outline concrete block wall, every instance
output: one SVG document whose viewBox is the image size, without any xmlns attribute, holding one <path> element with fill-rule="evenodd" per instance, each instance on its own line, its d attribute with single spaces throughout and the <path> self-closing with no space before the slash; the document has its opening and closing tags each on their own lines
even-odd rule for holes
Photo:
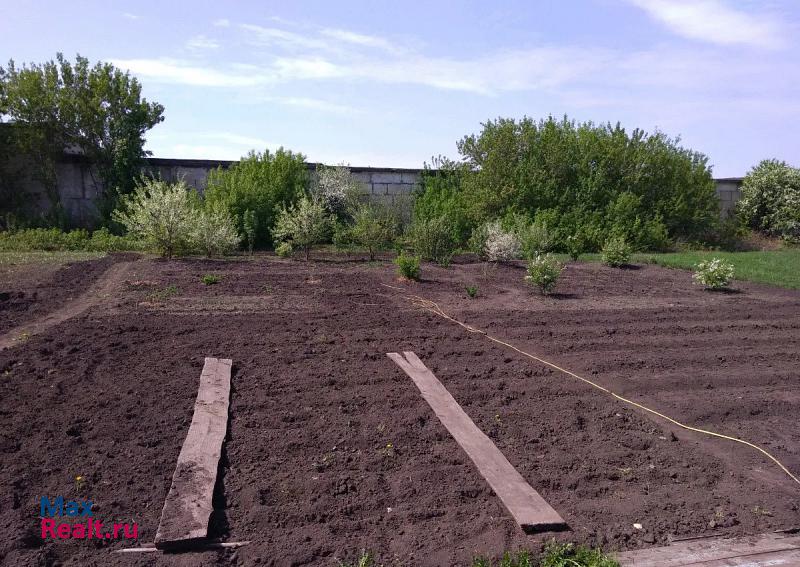
<svg viewBox="0 0 800 567">
<path fill-rule="evenodd" d="M 100 185 L 89 164 L 79 156 L 68 156 L 58 166 L 59 189 L 63 203 L 75 226 L 91 227 L 96 214 L 95 201 L 100 192 Z M 409 200 L 411 195 L 420 185 L 422 169 L 350 167 L 351 174 L 360 182 L 364 192 L 370 199 L 387 204 L 395 204 L 402 200 Z M 208 172 L 219 167 L 226 168 L 235 162 L 217 160 L 169 159 L 151 158 L 147 160 L 146 171 L 168 181 L 182 179 L 201 192 L 205 190 Z M 742 178 L 725 178 L 715 180 L 720 201 L 721 214 L 724 219 L 731 214 L 740 196 Z M 41 188 L 34 183 L 26 183 L 26 189 L 38 200 L 41 210 L 47 210 L 48 203 Z M 308 164 L 309 170 L 313 173 L 318 164 Z"/>
<path fill-rule="evenodd" d="M 722 218 L 726 219 L 733 215 L 735 211 L 735 207 L 741 195 L 742 178 L 723 178 L 715 180 L 716 184 L 716 192 L 720 202 L 720 213 Z"/>
</svg>

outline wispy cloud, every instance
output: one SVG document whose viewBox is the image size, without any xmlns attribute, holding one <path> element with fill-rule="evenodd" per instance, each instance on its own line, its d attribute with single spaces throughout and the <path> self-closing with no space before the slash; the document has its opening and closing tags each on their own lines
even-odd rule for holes
<svg viewBox="0 0 800 567">
<path fill-rule="evenodd" d="M 169 136 L 149 136 L 149 142 L 154 142 L 158 149 L 158 154 L 166 157 L 198 159 L 222 159 L 237 160 L 244 156 L 252 149 L 260 151 L 267 149 L 277 149 L 279 145 L 259 137 L 244 135 L 233 132 L 220 131 L 222 132 L 174 132 Z M 191 140 L 191 143 L 184 140 Z"/>
<path fill-rule="evenodd" d="M 251 74 L 240 70 L 222 71 L 206 66 L 197 66 L 181 60 L 164 58 L 160 59 L 124 59 L 112 60 L 113 64 L 122 69 L 126 69 L 137 75 L 165 83 L 210 87 L 249 87 L 263 85 L 269 82 L 268 77 L 262 74 Z"/>
<path fill-rule="evenodd" d="M 347 30 L 331 28 L 324 28 L 320 33 L 324 36 L 338 42 L 342 42 L 365 47 L 381 49 L 390 53 L 400 53 L 405 50 L 381 37 L 357 33 Z"/>
<path fill-rule="evenodd" d="M 135 20 L 139 19 L 139 16 L 132 13 L 126 12 L 122 14 L 126 19 Z"/>
<path fill-rule="evenodd" d="M 225 18 L 221 18 L 223 19 L 218 19 L 213 22 L 214 27 L 221 27 L 225 28 L 230 26 L 230 21 Z"/>
<path fill-rule="evenodd" d="M 721 0 L 627 0 L 632 4 L 644 10 L 653 18 L 663 24 L 675 33 L 687 38 L 722 45 L 745 45 L 770 49 L 779 48 L 785 44 L 784 29 L 778 20 L 766 14 L 757 14 L 734 9 Z"/>
<path fill-rule="evenodd" d="M 201 34 L 193 37 L 188 40 L 185 45 L 188 49 L 196 51 L 213 49 L 217 49 L 221 46 L 218 41 Z"/>
<path fill-rule="evenodd" d="M 226 52 L 217 42 L 204 36 L 193 37 L 186 45 L 195 45 L 195 51 L 215 49 L 221 56 L 205 62 L 163 58 L 118 60 L 114 63 L 152 81 L 195 86 L 226 88 L 254 87 L 251 96 L 281 104 L 340 113 L 352 111 L 337 103 L 301 96 L 277 97 L 273 91 L 276 86 L 299 82 L 344 81 L 379 84 L 412 85 L 491 96 L 512 92 L 534 92 L 568 96 L 577 99 L 610 100 L 627 89 L 660 89 L 687 94 L 717 92 L 722 84 L 737 84 L 736 96 L 769 96 L 755 90 L 768 76 L 770 84 L 780 81 L 796 92 L 791 85 L 798 75 L 797 63 L 789 59 L 765 63 L 759 53 L 740 53 L 733 62 L 728 52 L 719 46 L 661 44 L 651 48 L 630 51 L 577 45 L 544 45 L 512 50 L 499 50 L 471 57 L 434 57 L 399 41 L 339 29 L 283 24 L 279 28 L 240 23 L 236 27 L 241 36 L 230 40 L 249 43 L 253 49 L 236 52 L 247 62 L 220 63 Z M 659 10 L 665 0 L 627 0 Z M 701 0 L 691 6 L 713 6 L 722 6 L 715 0 Z M 671 2 L 669 6 L 689 7 L 685 2 Z"/>
</svg>

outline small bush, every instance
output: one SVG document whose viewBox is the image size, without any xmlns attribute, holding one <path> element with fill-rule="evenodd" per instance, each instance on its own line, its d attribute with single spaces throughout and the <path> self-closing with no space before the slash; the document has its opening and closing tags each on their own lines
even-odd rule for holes
<svg viewBox="0 0 800 567">
<path fill-rule="evenodd" d="M 134 193 L 123 199 L 120 209 L 114 211 L 113 218 L 127 229 L 129 233 L 150 243 L 165 257 L 170 258 L 176 253 L 184 251 L 188 248 L 196 215 L 194 207 L 195 198 L 191 195 L 189 187 L 182 181 L 172 184 L 156 179 L 149 179 L 138 185 Z"/>
<path fill-rule="evenodd" d="M 467 294 L 470 298 L 474 298 L 477 297 L 478 292 L 478 288 L 477 286 L 467 285 L 469 286 L 465 286 L 465 289 Z"/>
<path fill-rule="evenodd" d="M 323 206 L 326 210 L 340 218 L 348 217 L 352 215 L 358 207 L 362 190 L 360 184 L 353 176 L 348 168 L 342 165 L 330 167 L 319 164 L 316 173 L 316 182 L 314 188 L 314 196 Z"/>
<path fill-rule="evenodd" d="M 220 168 L 211 171 L 208 176 L 208 184 L 205 194 L 206 203 L 214 207 L 223 206 L 239 224 L 237 228 L 241 234 L 246 234 L 243 224 L 245 211 L 251 210 L 256 217 L 254 242 L 257 247 L 273 244 L 273 236 L 270 232 L 275 224 L 277 211 L 294 203 L 305 194 L 308 175 L 308 169 L 302 154 L 279 148 L 275 153 L 266 150 L 262 153 L 251 152 L 245 157 L 226 169 Z"/>
<path fill-rule="evenodd" d="M 287 258 L 291 257 L 293 250 L 292 246 L 290 242 L 281 242 L 275 249 L 276 255 L 282 258 Z"/>
<path fill-rule="evenodd" d="M 586 245 L 584 235 L 577 233 L 566 238 L 566 251 L 571 260 L 577 261 L 582 253 L 586 250 Z"/>
<path fill-rule="evenodd" d="M 719 258 L 714 257 L 710 260 L 699 263 L 696 267 L 693 277 L 696 283 L 704 286 L 705 288 L 715 290 L 726 288 L 730 283 L 734 276 L 735 270 L 733 264 Z"/>
<path fill-rule="evenodd" d="M 495 221 L 487 224 L 484 230 L 485 238 L 483 245 L 482 257 L 491 262 L 505 262 L 517 259 L 520 253 L 520 242 L 516 234 L 512 232 L 504 230 L 499 221 Z"/>
<path fill-rule="evenodd" d="M 737 204 L 737 210 L 743 222 L 751 228 L 795 242 L 800 241 L 800 168 L 793 168 L 784 162 L 776 160 L 764 160 L 751 170 L 744 178 L 741 191 L 741 197 Z"/>
<path fill-rule="evenodd" d="M 297 204 L 282 208 L 279 213 L 273 232 L 274 238 L 279 241 L 287 240 L 291 242 L 293 250 L 297 248 L 304 250 L 306 260 L 308 260 L 313 246 L 322 242 L 328 237 L 334 220 L 326 211 L 320 202 L 304 196 Z"/>
<path fill-rule="evenodd" d="M 88 231 L 82 229 L 65 232 L 55 229 L 29 229 L 14 231 L 0 232 L 0 250 L 11 251 L 81 251 L 100 252 L 139 251 L 148 249 L 145 243 L 130 236 L 119 236 L 112 234 L 105 228 L 98 229 L 92 233 L 90 238 Z"/>
<path fill-rule="evenodd" d="M 202 281 L 206 286 L 213 285 L 219 283 L 220 279 L 220 277 L 216 275 L 212 274 L 207 274 L 202 277 Z"/>
<path fill-rule="evenodd" d="M 416 256 L 413 256 L 402 253 L 395 258 L 395 263 L 398 267 L 398 274 L 403 277 L 410 280 L 419 280 L 420 274 L 420 258 Z"/>
<path fill-rule="evenodd" d="M 631 250 L 624 238 L 618 237 L 612 237 L 606 241 L 602 249 L 602 261 L 607 265 L 613 267 L 620 267 L 629 263 L 631 255 Z"/>
<path fill-rule="evenodd" d="M 233 220 L 227 210 L 220 207 L 210 208 L 197 210 L 190 229 L 189 238 L 191 245 L 204 253 L 208 257 L 232 253 L 238 246 L 241 239 L 238 234 Z"/>
<path fill-rule="evenodd" d="M 394 216 L 387 210 L 379 205 L 368 203 L 359 207 L 354 216 L 354 224 L 350 230 L 350 234 L 353 242 L 369 250 L 370 260 L 374 260 L 376 251 L 391 245 L 396 235 L 396 222 Z"/>
<path fill-rule="evenodd" d="M 456 242 L 453 236 L 453 229 L 447 217 L 443 216 L 437 218 L 427 219 L 417 219 L 410 227 L 408 233 L 408 240 L 415 253 L 424 260 L 432 261 L 444 266 L 448 266 L 456 249 Z"/>
<path fill-rule="evenodd" d="M 564 268 L 563 264 L 559 262 L 550 254 L 538 255 L 528 262 L 527 273 L 525 279 L 532 284 L 537 286 L 543 294 L 548 294 L 553 291 Z"/>
<path fill-rule="evenodd" d="M 250 255 L 252 255 L 255 244 L 258 225 L 258 220 L 254 211 L 249 209 L 243 213 L 242 220 L 242 227 L 247 248 Z"/>
<path fill-rule="evenodd" d="M 555 237 L 549 230 L 546 222 L 540 219 L 531 223 L 526 219 L 519 219 L 514 224 L 514 232 L 519 241 L 522 254 L 524 258 L 530 260 L 538 255 L 546 253 L 552 250 L 555 243 Z"/>
</svg>

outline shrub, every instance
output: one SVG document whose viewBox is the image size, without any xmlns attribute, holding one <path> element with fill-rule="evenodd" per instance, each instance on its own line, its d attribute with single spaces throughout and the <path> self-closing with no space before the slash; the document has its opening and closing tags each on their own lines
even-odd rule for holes
<svg viewBox="0 0 800 567">
<path fill-rule="evenodd" d="M 626 265 L 630 260 L 631 250 L 624 238 L 618 237 L 612 237 L 606 241 L 602 249 L 602 261 L 607 265 L 613 267 L 620 267 Z"/>
<path fill-rule="evenodd" d="M 353 176 L 348 168 L 342 165 L 330 167 L 321 164 L 317 167 L 315 186 L 313 192 L 315 198 L 321 202 L 325 209 L 341 218 L 351 216 L 358 207 L 362 193 L 361 186 Z"/>
<path fill-rule="evenodd" d="M 464 287 L 467 294 L 470 298 L 474 298 L 477 297 L 478 291 L 478 287 L 473 285 L 468 285 Z"/>
<path fill-rule="evenodd" d="M 197 209 L 190 231 L 189 238 L 192 246 L 206 254 L 207 257 L 231 253 L 237 248 L 241 240 L 236 230 L 235 224 L 226 209 L 209 207 L 204 209 Z"/>
<path fill-rule="evenodd" d="M 416 194 L 413 215 L 416 220 L 423 221 L 446 217 L 454 242 L 461 244 L 466 241 L 473 227 L 467 215 L 467 209 L 461 188 L 463 176 L 467 173 L 465 166 L 440 156 L 432 159 L 431 165 L 425 163 L 420 180 L 420 188 Z"/>
<path fill-rule="evenodd" d="M 210 172 L 205 197 L 207 204 L 213 207 L 222 206 L 226 208 L 235 220 L 240 234 L 245 234 L 244 221 L 244 213 L 249 210 L 255 215 L 255 237 L 254 242 L 256 246 L 269 245 L 275 240 L 271 232 L 276 219 L 276 212 L 294 203 L 305 193 L 308 174 L 308 170 L 303 155 L 279 148 L 274 154 L 267 150 L 262 153 L 251 152 L 239 162 L 233 164 L 227 169 L 219 168 Z"/>
<path fill-rule="evenodd" d="M 437 218 L 425 219 L 418 219 L 409 227 L 408 240 L 415 253 L 424 260 L 433 261 L 443 266 L 448 266 L 456 249 L 456 244 L 453 234 L 453 227 L 447 217 L 442 216 Z"/>
<path fill-rule="evenodd" d="M 90 237 L 87 231 L 82 229 L 66 232 L 56 229 L 28 229 L 16 231 L 0 231 L 0 250 L 19 251 L 39 250 L 48 251 L 77 251 L 110 252 L 134 250 L 146 250 L 146 244 L 130 236 L 119 236 L 112 234 L 104 227 L 93 232 Z"/>
<path fill-rule="evenodd" d="M 751 228 L 792 241 L 800 241 L 800 169 L 791 167 L 784 162 L 776 160 L 764 160 L 751 170 L 744 178 L 741 191 L 741 197 L 737 204 L 737 211 L 743 223 Z"/>
<path fill-rule="evenodd" d="M 619 212 L 624 210 L 627 219 L 639 219 L 638 229 L 645 232 L 648 221 L 659 219 L 670 238 L 698 239 L 709 233 L 718 223 L 719 205 L 706 156 L 679 146 L 679 140 L 670 138 L 662 133 L 648 134 L 640 130 L 627 131 L 619 125 L 585 123 L 549 118 L 537 121 L 527 117 L 520 120 L 498 119 L 485 122 L 480 133 L 464 137 L 457 146 L 466 166 L 461 180 L 460 201 L 466 204 L 468 218 L 476 224 L 518 211 L 530 216 L 547 210 L 547 228 L 555 237 L 555 249 L 563 249 L 566 237 L 579 231 L 585 232 L 591 244 L 600 244 L 611 236 Z M 631 244 L 639 245 L 639 237 Z"/>
<path fill-rule="evenodd" d="M 152 244 L 163 256 L 170 258 L 177 252 L 185 251 L 189 244 L 196 214 L 193 204 L 194 199 L 187 185 L 182 181 L 173 184 L 157 179 L 147 179 L 137 186 L 133 194 L 124 199 L 120 208 L 113 213 L 113 218 L 127 229 L 131 234 Z"/>
<path fill-rule="evenodd" d="M 252 256 L 255 243 L 258 226 L 258 220 L 253 210 L 248 209 L 243 213 L 242 220 L 242 227 L 248 251 Z"/>
<path fill-rule="evenodd" d="M 353 242 L 368 249 L 370 260 L 374 260 L 376 251 L 391 244 L 396 234 L 396 222 L 394 217 L 390 212 L 380 205 L 368 203 L 359 207 L 354 216 L 354 223 L 350 231 L 351 237 Z"/>
<path fill-rule="evenodd" d="M 332 233 L 332 242 L 336 250 L 349 254 L 354 248 L 356 244 L 353 234 L 352 228 L 350 224 L 340 221 L 336 221 L 333 226 Z"/>
<path fill-rule="evenodd" d="M 512 221 L 513 230 L 520 244 L 521 251 L 524 258 L 531 259 L 540 254 L 543 254 L 552 250 L 554 246 L 554 236 L 548 229 L 547 222 L 541 219 L 538 219 L 531 223 L 527 218 L 517 215 Z"/>
<path fill-rule="evenodd" d="M 503 230 L 500 221 L 494 221 L 486 225 L 482 257 L 491 262 L 504 262 L 513 260 L 519 257 L 520 251 L 520 243 L 516 235 L 512 232 Z"/>
<path fill-rule="evenodd" d="M 580 233 L 575 234 L 567 237 L 566 242 L 566 251 L 572 261 L 577 261 L 586 248 L 584 236 Z"/>
<path fill-rule="evenodd" d="M 282 258 L 287 258 L 291 257 L 293 250 L 292 246 L 290 242 L 280 242 L 275 249 L 276 255 Z"/>
<path fill-rule="evenodd" d="M 212 274 L 207 274 L 202 277 L 202 281 L 206 286 L 213 285 L 219 283 L 220 279 L 220 277 L 216 275 Z"/>
<path fill-rule="evenodd" d="M 548 294 L 554 289 L 564 268 L 563 264 L 557 261 L 556 258 L 549 254 L 542 255 L 540 254 L 529 261 L 527 269 L 527 274 L 525 279 L 532 284 L 538 286 L 540 290 L 543 294 Z"/>
<path fill-rule="evenodd" d="M 693 277 L 695 283 L 702 285 L 706 288 L 714 290 L 726 288 L 730 283 L 734 276 L 735 270 L 733 264 L 719 258 L 715 257 L 710 260 L 699 263 L 696 267 Z"/>
<path fill-rule="evenodd" d="M 403 277 L 410 280 L 418 280 L 420 276 L 420 257 L 408 255 L 403 252 L 396 257 L 395 262 L 398 267 L 398 274 Z"/>
<path fill-rule="evenodd" d="M 333 223 L 333 219 L 319 202 L 308 197 L 303 197 L 296 204 L 281 208 L 273 231 L 274 238 L 280 241 L 289 240 L 293 249 L 298 248 L 304 250 L 306 260 L 308 260 L 313 246 L 322 242 L 328 237 Z"/>
</svg>

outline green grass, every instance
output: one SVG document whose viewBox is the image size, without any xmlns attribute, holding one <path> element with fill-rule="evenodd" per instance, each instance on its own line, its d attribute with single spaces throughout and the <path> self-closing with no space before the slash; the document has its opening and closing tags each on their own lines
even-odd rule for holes
<svg viewBox="0 0 800 567">
<path fill-rule="evenodd" d="M 792 289 L 800 289 L 800 249 L 783 249 L 785 250 L 742 252 L 716 252 L 698 251 L 658 254 L 634 254 L 632 261 L 639 263 L 651 263 L 671 268 L 692 269 L 700 262 L 716 256 L 732 263 L 735 268 L 735 279 L 752 281 L 769 284 Z"/>
<path fill-rule="evenodd" d="M 483 556 L 474 558 L 470 567 L 619 567 L 619 563 L 599 550 L 580 545 L 575 545 L 570 543 L 562 544 L 551 541 L 545 545 L 543 553 L 538 556 L 528 551 L 522 550 L 512 553 L 507 552 L 495 562 Z M 339 561 L 339 567 L 378 567 L 373 554 L 367 551 L 361 551 L 355 560 L 349 562 Z"/>
<path fill-rule="evenodd" d="M 79 261 L 96 259 L 107 255 L 103 252 L 69 251 L 0 251 L 0 266 L 18 265 L 27 264 L 61 264 Z"/>
<path fill-rule="evenodd" d="M 713 257 L 719 257 L 732 263 L 735 268 L 735 279 L 759 282 L 792 289 L 800 289 L 800 248 L 787 248 L 782 250 L 739 252 L 704 251 L 692 251 L 672 253 L 634 253 L 631 259 L 631 263 L 649 263 L 671 268 L 693 270 L 698 263 Z M 580 261 L 600 262 L 601 254 L 581 254 Z M 566 255 L 556 255 L 563 261 L 567 260 Z"/>
</svg>

